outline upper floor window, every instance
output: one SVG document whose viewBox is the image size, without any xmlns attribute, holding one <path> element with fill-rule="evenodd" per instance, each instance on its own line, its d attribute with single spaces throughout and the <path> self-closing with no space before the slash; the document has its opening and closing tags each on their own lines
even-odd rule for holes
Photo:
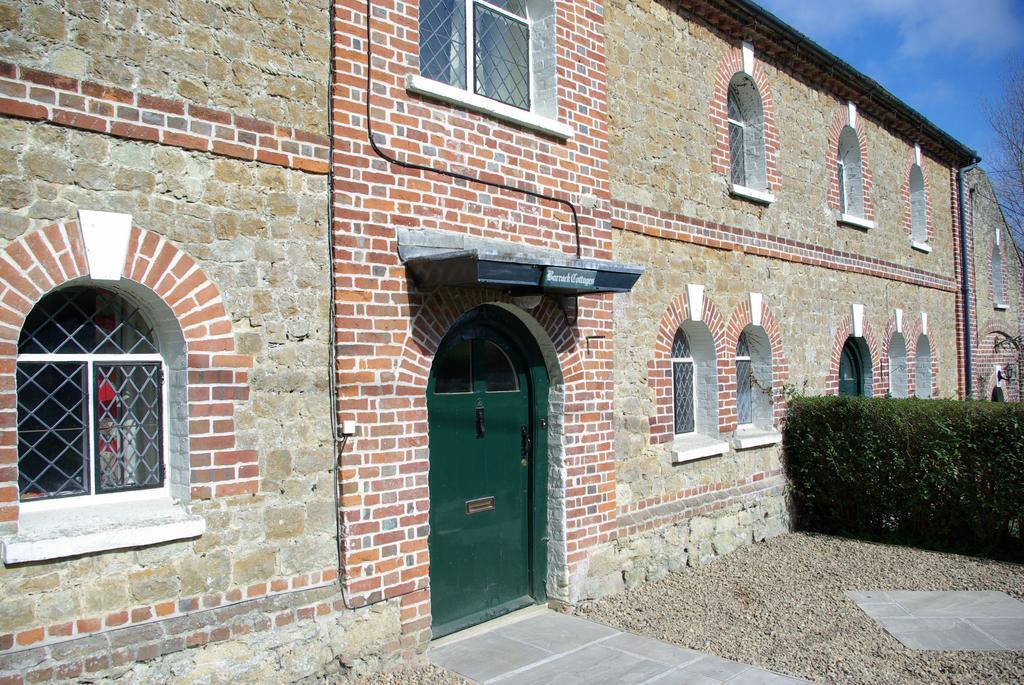
<svg viewBox="0 0 1024 685">
<path fill-rule="evenodd" d="M 909 180 L 912 240 L 917 243 L 926 243 L 928 238 L 927 227 L 927 214 L 924 181 L 922 170 L 918 164 L 914 164 L 911 168 Z"/>
<path fill-rule="evenodd" d="M 766 172 L 764 118 L 762 99 L 755 83 L 748 74 L 740 72 L 732 77 L 729 85 L 727 98 L 731 173 L 731 184 L 755 190 L 766 190 L 768 186 Z"/>
<path fill-rule="evenodd" d="M 1005 308 L 1004 301 L 1004 283 L 1003 264 L 1001 252 L 1000 230 L 997 228 L 991 254 L 992 294 L 993 303 L 999 308 Z"/>
<path fill-rule="evenodd" d="M 16 368 L 19 493 L 22 501 L 111 493 L 163 487 L 165 482 L 164 417 L 164 366 L 153 326 L 137 306 L 112 291 L 94 287 L 75 286 L 54 291 L 41 299 L 29 314 L 20 335 Z"/>
<path fill-rule="evenodd" d="M 532 110 L 531 46 L 534 38 L 531 34 L 531 17 L 526 0 L 422 0 L 420 7 L 419 37 L 420 41 L 420 73 L 424 77 L 525 110 Z"/>
<path fill-rule="evenodd" d="M 865 214 L 865 210 L 862 165 L 860 143 L 856 130 L 850 126 L 845 126 L 841 132 L 838 144 L 837 156 L 839 189 L 840 196 L 841 213 L 863 218 Z"/>
</svg>

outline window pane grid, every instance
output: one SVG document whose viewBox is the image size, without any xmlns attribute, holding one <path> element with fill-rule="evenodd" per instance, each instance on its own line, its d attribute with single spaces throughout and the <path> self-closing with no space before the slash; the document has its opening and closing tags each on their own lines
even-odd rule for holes
<svg viewBox="0 0 1024 685">
<path fill-rule="evenodd" d="M 530 110 L 529 23 L 481 4 L 474 3 L 474 88 L 476 93 L 525 110 Z"/>
<path fill-rule="evenodd" d="M 672 357 L 675 359 L 687 358 L 691 356 L 688 340 L 682 330 L 678 330 L 674 338 L 672 350 Z"/>
<path fill-rule="evenodd" d="M 845 167 L 842 161 L 838 161 L 838 168 L 839 196 L 839 202 L 841 210 L 844 213 L 848 211 L 847 205 L 846 178 Z"/>
<path fill-rule="evenodd" d="M 467 83 L 467 66 L 466 55 L 467 49 L 465 0 L 430 0 L 420 4 L 421 12 L 419 23 L 420 55 L 420 72 L 424 76 L 465 90 Z"/>
<path fill-rule="evenodd" d="M 730 120 L 729 127 L 731 171 L 731 183 L 743 186 L 747 185 L 746 178 L 746 169 L 744 131 L 744 127 Z"/>
<path fill-rule="evenodd" d="M 104 365 L 96 364 L 94 378 L 94 439 L 97 492 L 113 492 L 148 487 L 159 487 L 163 481 L 163 469 L 160 434 L 161 420 L 161 370 L 159 364 L 128 364 Z"/>
<path fill-rule="evenodd" d="M 87 481 L 88 437 L 87 407 L 85 401 L 86 364 L 82 363 L 19 363 L 16 369 L 18 391 L 17 395 L 19 474 L 19 496 L 24 500 L 53 496 L 87 494 L 89 485 Z"/>
<path fill-rule="evenodd" d="M 750 424 L 753 422 L 752 413 L 752 387 L 751 364 L 750 359 L 736 359 L 737 385 L 737 404 L 738 420 L 739 424 Z"/>
<path fill-rule="evenodd" d="M 18 354 L 39 354 L 114 353 L 119 354 L 154 353 L 158 351 L 155 333 L 138 308 L 112 292 L 89 288 L 69 288 L 56 291 L 44 297 L 29 314 L 19 340 Z"/>
<path fill-rule="evenodd" d="M 693 363 L 688 361 L 673 361 L 674 426 L 674 433 L 679 434 L 691 433 L 695 430 L 694 419 Z"/>
</svg>

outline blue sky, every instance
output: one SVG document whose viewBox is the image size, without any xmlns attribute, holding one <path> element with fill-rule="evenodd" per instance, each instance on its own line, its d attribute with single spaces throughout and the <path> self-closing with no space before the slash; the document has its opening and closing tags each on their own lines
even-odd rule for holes
<svg viewBox="0 0 1024 685">
<path fill-rule="evenodd" d="M 948 133 L 987 159 L 992 158 L 994 141 L 986 116 L 986 105 L 998 101 L 1010 60 L 1024 60 L 1024 0 L 758 0 L 754 1 L 879 83 Z"/>
</svg>

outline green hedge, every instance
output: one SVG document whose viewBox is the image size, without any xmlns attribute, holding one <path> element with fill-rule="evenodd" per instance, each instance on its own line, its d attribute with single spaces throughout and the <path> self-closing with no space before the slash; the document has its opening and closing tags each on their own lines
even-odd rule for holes
<svg viewBox="0 0 1024 685">
<path fill-rule="evenodd" d="M 790 401 L 785 432 L 785 453 L 799 527 L 820 532 L 895 540 L 945 549 L 1018 555 L 1024 552 L 1020 528 L 1024 510 L 1024 405 L 936 400 L 803 397 Z"/>
</svg>

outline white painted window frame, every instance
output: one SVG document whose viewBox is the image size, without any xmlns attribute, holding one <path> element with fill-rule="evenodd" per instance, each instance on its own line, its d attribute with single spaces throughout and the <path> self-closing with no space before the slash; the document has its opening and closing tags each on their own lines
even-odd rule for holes
<svg viewBox="0 0 1024 685">
<path fill-rule="evenodd" d="M 26 513 L 66 509 L 92 505 L 135 502 L 157 498 L 170 499 L 169 480 L 169 417 L 168 370 L 166 362 L 160 353 L 135 354 L 73 354 L 46 353 L 42 354 L 18 354 L 16 362 L 39 363 L 58 363 L 63 362 L 86 363 L 89 391 L 87 395 L 89 451 L 87 467 L 90 473 L 88 494 L 42 498 L 37 500 L 20 501 L 20 510 Z M 142 488 L 125 492 L 97 494 L 95 490 L 95 454 L 93 390 L 94 365 L 108 363 L 148 363 L 159 362 L 161 370 L 161 457 L 163 469 L 163 482 L 160 487 Z"/>
<path fill-rule="evenodd" d="M 466 29 L 466 87 L 462 88 L 428 78 L 418 74 L 409 74 L 405 85 L 408 91 L 498 118 L 520 126 L 564 140 L 572 139 L 574 133 L 573 127 L 537 113 L 536 72 L 534 61 L 535 33 L 527 1 L 525 18 L 498 7 L 485 0 L 464 0 L 464 18 Z M 477 93 L 475 87 L 476 56 L 475 49 L 475 30 L 473 11 L 476 4 L 481 5 L 527 26 L 529 67 L 528 71 L 530 110 L 525 110 Z"/>
</svg>

